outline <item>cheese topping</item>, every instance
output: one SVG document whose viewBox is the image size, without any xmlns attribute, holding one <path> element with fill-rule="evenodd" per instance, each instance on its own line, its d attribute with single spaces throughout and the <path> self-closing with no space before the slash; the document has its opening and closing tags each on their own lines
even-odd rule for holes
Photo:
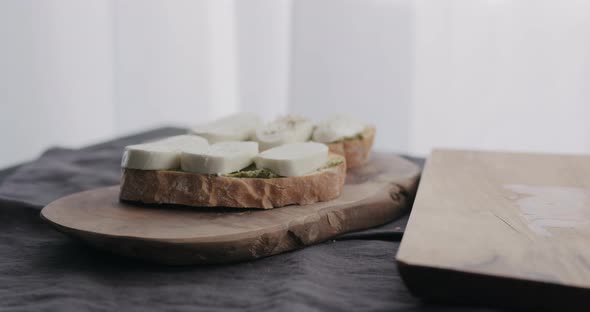
<svg viewBox="0 0 590 312">
<path fill-rule="evenodd" d="M 180 161 L 182 170 L 189 172 L 201 174 L 226 174 L 238 171 L 249 166 L 253 163 L 255 157 L 258 153 L 258 144 L 255 142 L 222 142 L 211 145 L 208 149 L 187 149 L 183 150 Z"/>
<path fill-rule="evenodd" d="M 300 176 L 308 174 L 315 171 L 325 165 L 328 160 L 328 147 L 324 144 L 313 142 L 304 142 L 302 143 L 291 143 L 270 149 L 261 153 L 256 157 L 255 161 L 257 169 L 267 169 L 281 176 Z"/>
<path fill-rule="evenodd" d="M 288 143 L 303 142 L 308 141 L 311 137 L 314 126 L 311 120 L 303 117 L 295 116 L 285 116 L 274 121 L 256 130 L 254 140 L 258 142 L 262 151 Z"/>
<path fill-rule="evenodd" d="M 344 139 L 356 137 L 362 133 L 366 126 L 365 124 L 349 116 L 343 115 L 335 115 L 319 123 L 313 133 L 312 140 L 317 142 L 326 143 L 330 143 L 342 140 Z"/>
<path fill-rule="evenodd" d="M 253 113 L 239 113 L 230 115 L 212 122 L 199 125 L 191 129 L 191 133 L 201 136 L 207 139 L 210 144 L 226 141 L 244 141 L 250 139 L 254 134 L 256 129 L 262 125 L 262 121 L 259 116 Z"/>
<path fill-rule="evenodd" d="M 145 170 L 165 170 L 178 169 L 180 166 L 180 154 L 182 149 L 187 148 L 195 149 L 200 148 L 206 149 L 208 145 L 207 141 L 199 136 L 191 135 L 180 135 L 152 142 L 127 146 L 122 159 L 121 166 L 127 168 Z"/>
</svg>

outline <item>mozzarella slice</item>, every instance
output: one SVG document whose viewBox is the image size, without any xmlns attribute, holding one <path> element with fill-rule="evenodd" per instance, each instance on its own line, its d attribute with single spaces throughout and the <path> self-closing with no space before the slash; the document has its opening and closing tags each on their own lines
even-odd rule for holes
<svg viewBox="0 0 590 312">
<path fill-rule="evenodd" d="M 258 142 L 259 146 L 262 151 L 288 143 L 303 142 L 308 141 L 312 134 L 314 126 L 311 120 L 297 116 L 285 116 L 256 130 L 254 140 Z"/>
<path fill-rule="evenodd" d="M 207 150 L 195 149 L 184 149 L 181 156 L 181 167 L 183 171 L 202 174 L 225 174 L 238 171 L 248 166 L 253 163 L 255 157 L 258 153 L 258 144 L 255 142 L 222 142 L 211 145 Z"/>
<path fill-rule="evenodd" d="M 149 142 L 158 145 L 163 145 L 172 146 L 176 148 L 181 149 L 186 146 L 203 145 L 209 145 L 206 139 L 202 137 L 192 134 L 187 134 L 183 135 L 180 135 L 164 138 L 157 141 Z"/>
<path fill-rule="evenodd" d="M 217 120 L 212 122 L 196 126 L 191 131 L 191 133 L 201 136 L 207 139 L 210 144 L 225 141 L 244 141 L 249 139 L 254 135 L 255 129 L 262 125 L 262 121 L 259 116 L 253 113 L 238 113 Z"/>
<path fill-rule="evenodd" d="M 125 168 L 148 170 L 163 170 L 178 169 L 180 166 L 180 153 L 183 148 L 188 148 L 195 149 L 199 148 L 207 150 L 208 145 L 207 141 L 200 137 L 193 135 L 181 135 L 163 139 L 158 141 L 134 145 L 127 146 L 122 159 L 121 166 Z"/>
<path fill-rule="evenodd" d="M 326 143 L 330 143 L 358 135 L 365 129 L 366 125 L 363 123 L 349 116 L 343 115 L 335 115 L 319 123 L 316 127 L 313 133 L 312 140 L 317 142 Z"/>
<path fill-rule="evenodd" d="M 328 147 L 324 144 L 313 142 L 303 142 L 301 143 L 291 143 L 270 149 L 261 153 L 256 157 L 255 161 L 257 169 L 268 169 L 281 176 L 300 176 L 308 174 L 315 171 L 326 164 L 328 160 Z"/>
</svg>

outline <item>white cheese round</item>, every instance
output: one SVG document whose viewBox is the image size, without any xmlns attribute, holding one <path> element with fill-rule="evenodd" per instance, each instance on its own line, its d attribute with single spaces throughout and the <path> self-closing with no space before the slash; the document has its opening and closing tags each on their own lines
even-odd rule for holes
<svg viewBox="0 0 590 312">
<path fill-rule="evenodd" d="M 306 118 L 297 116 L 285 116 L 274 121 L 256 130 L 254 140 L 258 142 L 261 151 L 262 151 L 288 143 L 303 142 L 308 141 L 311 137 L 314 127 L 312 121 Z"/>
<path fill-rule="evenodd" d="M 349 116 L 343 115 L 335 115 L 331 117 L 317 124 L 317 125 L 313 133 L 312 140 L 317 142 L 326 143 L 330 143 L 355 136 L 363 132 L 366 126 L 365 124 Z"/>
<path fill-rule="evenodd" d="M 193 149 L 198 148 L 207 148 L 208 144 L 206 140 L 198 136 L 192 135 L 181 135 L 163 139 L 158 141 L 127 146 L 122 159 L 121 166 L 125 168 L 148 170 L 163 170 L 178 169 L 180 166 L 180 153 L 183 148 L 189 148 Z"/>
<path fill-rule="evenodd" d="M 216 120 L 212 122 L 199 125 L 191 129 L 191 133 L 201 136 L 208 140 L 210 144 L 226 141 L 244 141 L 250 139 L 254 134 L 256 129 L 262 125 L 262 121 L 260 117 L 253 113 L 244 112 L 235 114 Z"/>
<path fill-rule="evenodd" d="M 328 160 L 328 147 L 324 144 L 313 142 L 303 142 L 301 143 L 292 143 L 279 146 L 265 151 L 261 153 L 256 157 L 255 161 L 257 169 L 268 169 L 281 176 L 302 176 L 314 172 L 326 164 Z"/>
<path fill-rule="evenodd" d="M 255 142 L 222 142 L 211 145 L 208 149 L 184 149 L 181 155 L 181 167 L 183 171 L 201 174 L 225 174 L 238 171 L 252 164 L 256 155 L 258 154 L 258 144 Z"/>
</svg>

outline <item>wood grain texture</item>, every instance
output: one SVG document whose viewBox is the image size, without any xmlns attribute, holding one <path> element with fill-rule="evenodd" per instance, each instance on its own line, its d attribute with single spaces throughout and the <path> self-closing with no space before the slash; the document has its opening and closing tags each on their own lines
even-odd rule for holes
<svg viewBox="0 0 590 312">
<path fill-rule="evenodd" d="M 349 170 L 342 195 L 335 200 L 302 206 L 289 206 L 267 210 L 203 208 L 176 206 L 144 206 L 118 202 L 118 186 L 93 190 L 67 196 L 48 205 L 41 212 L 42 217 L 59 230 L 102 249 L 118 254 L 174 265 L 205 263 L 224 263 L 248 260 L 268 256 L 314 244 L 331 238 L 339 234 L 381 225 L 398 217 L 406 210 L 409 202 L 415 191 L 420 169 L 411 162 L 390 154 L 374 153 L 366 167 Z"/>
<path fill-rule="evenodd" d="M 590 194 L 590 156 L 577 156 L 437 150 L 427 161 L 413 208 L 397 257 L 399 270 L 409 288 L 418 295 L 438 300 L 461 302 L 478 302 L 492 305 L 530 307 L 572 307 L 590 299 Z"/>
</svg>

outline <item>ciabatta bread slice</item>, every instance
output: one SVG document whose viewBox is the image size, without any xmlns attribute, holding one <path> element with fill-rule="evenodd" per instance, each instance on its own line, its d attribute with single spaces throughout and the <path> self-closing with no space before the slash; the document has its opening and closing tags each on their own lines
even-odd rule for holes
<svg viewBox="0 0 590 312">
<path fill-rule="evenodd" d="M 354 138 L 348 138 L 328 144 L 330 152 L 344 156 L 346 160 L 347 168 L 356 168 L 365 164 L 373 144 L 376 130 L 374 126 L 367 126 L 360 135 Z"/>
<path fill-rule="evenodd" d="M 216 207 L 255 208 L 266 209 L 296 204 L 303 205 L 334 199 L 341 195 L 346 176 L 346 162 L 343 156 L 330 154 L 329 160 L 325 167 L 304 176 L 299 176 L 268 178 L 251 178 L 196 174 L 179 171 L 157 170 L 142 170 L 123 168 L 120 196 L 120 200 L 154 204 L 169 204 L 202 207 Z"/>
</svg>

